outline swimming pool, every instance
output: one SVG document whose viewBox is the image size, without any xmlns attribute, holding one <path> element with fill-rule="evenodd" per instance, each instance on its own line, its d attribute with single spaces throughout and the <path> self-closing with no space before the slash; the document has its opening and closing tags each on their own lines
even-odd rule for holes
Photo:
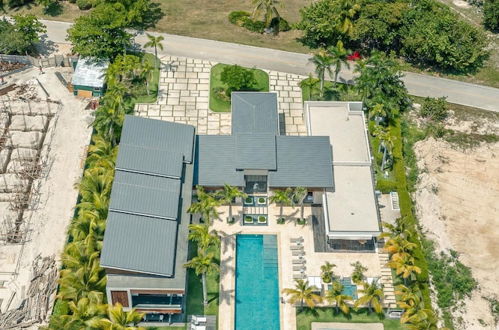
<svg viewBox="0 0 499 330">
<path fill-rule="evenodd" d="M 278 267 L 277 246 L 277 237 L 274 235 L 237 235 L 236 242 L 236 266 L 235 319 L 235 330 L 257 329 L 262 330 L 275 330 L 280 328 L 279 305 Z"/>
</svg>

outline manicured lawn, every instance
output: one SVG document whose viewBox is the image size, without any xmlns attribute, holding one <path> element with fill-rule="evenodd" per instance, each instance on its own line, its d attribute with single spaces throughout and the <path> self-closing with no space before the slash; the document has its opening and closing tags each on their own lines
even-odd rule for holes
<svg viewBox="0 0 499 330">
<path fill-rule="evenodd" d="M 188 269 L 188 283 L 186 314 L 189 315 L 218 315 L 219 295 L 219 274 L 212 274 L 207 275 L 207 283 L 208 299 L 209 303 L 205 308 L 203 305 L 203 298 L 201 277 L 195 274 L 194 270 Z M 194 244 L 190 243 L 189 250 L 189 260 L 195 255 L 197 247 Z M 210 252 L 214 252 L 217 263 L 220 261 L 220 247 L 213 248 Z"/>
<path fill-rule="evenodd" d="M 220 79 L 221 74 L 224 68 L 230 65 L 225 64 L 218 64 L 211 68 L 210 81 L 210 91 L 209 106 L 212 111 L 219 112 L 230 112 L 231 108 L 230 101 L 221 99 L 220 96 L 217 96 L 216 91 L 221 88 L 228 88 Z M 250 69 L 254 73 L 257 83 L 254 89 L 256 91 L 269 92 L 269 78 L 267 73 L 261 70 L 257 69 Z"/>
<path fill-rule="evenodd" d="M 301 312 L 297 312 L 296 318 L 297 330 L 311 330 L 311 322 L 331 322 L 354 323 L 383 323 L 385 330 L 407 329 L 400 324 L 399 320 L 385 319 L 380 320 L 379 316 L 374 313 L 368 314 L 366 309 L 351 313 L 350 317 L 348 318 L 342 314 L 334 314 L 334 308 L 316 308 L 313 310 L 306 308 Z"/>
<path fill-rule="evenodd" d="M 159 68 L 157 69 L 155 68 L 152 74 L 151 78 L 149 82 L 149 93 L 147 93 L 147 87 L 145 83 L 139 85 L 134 87 L 134 97 L 132 98 L 132 102 L 137 103 L 151 103 L 155 102 L 157 98 L 159 79 Z M 150 65 L 154 67 L 155 63 L 155 59 L 156 59 L 154 55 L 150 53 L 146 53 L 144 56 L 144 61 L 149 62 Z"/>
</svg>

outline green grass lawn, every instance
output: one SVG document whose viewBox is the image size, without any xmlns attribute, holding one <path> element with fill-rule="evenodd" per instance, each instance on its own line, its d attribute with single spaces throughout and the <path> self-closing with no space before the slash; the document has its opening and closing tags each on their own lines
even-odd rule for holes
<svg viewBox="0 0 499 330">
<path fill-rule="evenodd" d="M 147 93 L 147 87 L 145 83 L 141 83 L 140 85 L 134 86 L 133 92 L 132 103 L 154 103 L 157 99 L 159 80 L 159 76 L 160 74 L 159 69 L 155 68 L 151 76 L 149 83 L 149 93 Z M 155 62 L 156 58 L 153 54 L 149 53 L 145 53 L 144 57 L 144 61 L 149 62 L 151 66 L 155 67 Z"/>
<path fill-rule="evenodd" d="M 296 316 L 297 330 L 311 330 L 311 322 L 330 322 L 353 323 L 383 323 L 385 330 L 407 329 L 402 325 L 400 324 L 399 320 L 385 319 L 381 319 L 376 313 L 367 314 L 367 309 L 364 309 L 357 312 L 352 312 L 348 318 L 342 314 L 334 314 L 334 308 L 316 308 L 313 310 L 306 308 L 301 312 L 298 311 Z"/>
<path fill-rule="evenodd" d="M 219 274 L 207 274 L 207 280 L 208 304 L 205 308 L 202 301 L 203 299 L 201 277 L 196 275 L 194 271 L 188 268 L 188 281 L 187 285 L 188 289 L 187 293 L 186 312 L 187 315 L 218 315 L 219 295 Z M 195 255 L 197 247 L 192 243 L 190 243 L 189 250 L 189 260 Z M 212 248 L 212 251 L 208 252 L 215 252 L 216 263 L 220 263 L 220 247 Z"/>
<path fill-rule="evenodd" d="M 220 99 L 216 94 L 216 90 L 220 88 L 228 88 L 220 79 L 221 73 L 225 67 L 230 66 L 226 64 L 218 64 L 212 67 L 210 77 L 210 89 L 209 106 L 212 111 L 219 112 L 230 112 L 231 108 L 230 101 Z M 250 69 L 254 73 L 257 84 L 254 89 L 256 91 L 269 92 L 269 78 L 267 73 L 261 70 L 257 69 Z"/>
</svg>

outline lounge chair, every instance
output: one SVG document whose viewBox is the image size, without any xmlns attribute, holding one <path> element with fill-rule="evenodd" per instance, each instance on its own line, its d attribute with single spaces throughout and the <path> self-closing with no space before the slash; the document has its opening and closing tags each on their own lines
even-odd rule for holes
<svg viewBox="0 0 499 330">
<path fill-rule="evenodd" d="M 292 256 L 301 256 L 305 255 L 305 252 L 302 250 L 295 250 L 293 251 L 292 252 Z"/>
<path fill-rule="evenodd" d="M 293 259 L 292 262 L 292 264 L 304 264 L 307 262 L 303 259 Z"/>
<path fill-rule="evenodd" d="M 302 243 L 304 241 L 303 237 L 298 237 L 300 238 L 290 238 L 290 242 L 293 243 Z"/>
<path fill-rule="evenodd" d="M 304 272 L 306 269 L 306 267 L 302 265 L 303 266 L 293 266 L 293 271 L 299 271 Z"/>
<path fill-rule="evenodd" d="M 300 245 L 298 246 L 291 246 L 290 249 L 293 250 L 303 250 L 304 247 Z"/>
<path fill-rule="evenodd" d="M 293 274 L 293 279 L 305 279 L 306 277 L 306 275 L 302 273 L 298 273 L 300 274 Z"/>
</svg>

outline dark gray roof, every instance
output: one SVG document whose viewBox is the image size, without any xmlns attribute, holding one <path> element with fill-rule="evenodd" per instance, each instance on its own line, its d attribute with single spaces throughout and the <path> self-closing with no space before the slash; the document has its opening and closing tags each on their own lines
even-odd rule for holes
<svg viewBox="0 0 499 330">
<path fill-rule="evenodd" d="M 191 163 L 193 158 L 194 130 L 193 126 L 170 122 L 139 117 L 127 115 L 125 118 L 120 144 L 124 144 L 164 150 L 174 153 L 179 153 L 184 157 L 184 161 Z"/>
<path fill-rule="evenodd" d="M 232 134 L 234 135 L 240 133 L 268 133 L 276 135 L 279 133 L 277 106 L 277 93 L 245 92 L 235 92 L 231 94 L 232 112 Z"/>
<path fill-rule="evenodd" d="M 176 220 L 178 214 L 180 187 L 180 180 L 162 177 L 158 177 L 127 172 L 118 170 L 115 174 L 115 178 L 113 184 L 109 209 L 114 211 Z"/>
<path fill-rule="evenodd" d="M 220 186 L 225 183 L 231 185 L 240 187 L 244 186 L 244 177 L 242 171 L 236 171 L 236 150 L 235 141 L 233 136 L 199 135 L 196 142 L 196 165 L 194 183 L 204 186 Z"/>
<path fill-rule="evenodd" d="M 117 163 L 117 169 L 125 171 L 167 177 L 180 178 L 182 174 L 183 155 L 179 153 L 173 153 L 167 150 L 149 148 L 124 144 L 119 145 L 119 152 L 116 163 Z"/>
<path fill-rule="evenodd" d="M 332 155 L 329 137 L 317 136 L 276 136 L 277 158 L 277 171 L 269 171 L 268 178 L 269 187 L 294 187 L 298 186 L 309 187 L 319 187 L 324 188 L 333 187 L 332 164 Z"/>
<path fill-rule="evenodd" d="M 105 76 L 109 63 L 108 61 L 99 60 L 95 60 L 90 58 L 80 58 L 77 63 L 75 70 L 72 77 L 72 85 L 93 87 L 100 88 L 104 87 Z"/>
<path fill-rule="evenodd" d="M 275 134 L 238 134 L 235 136 L 236 146 L 236 169 L 259 169 L 276 170 L 276 149 Z"/>
<path fill-rule="evenodd" d="M 166 276 L 172 276 L 174 272 L 175 244 L 176 244 L 177 222 L 168 220 L 113 212 L 109 212 L 108 218 L 106 224 L 106 233 L 103 247 L 101 255 L 101 266 L 126 270 Z"/>
</svg>

